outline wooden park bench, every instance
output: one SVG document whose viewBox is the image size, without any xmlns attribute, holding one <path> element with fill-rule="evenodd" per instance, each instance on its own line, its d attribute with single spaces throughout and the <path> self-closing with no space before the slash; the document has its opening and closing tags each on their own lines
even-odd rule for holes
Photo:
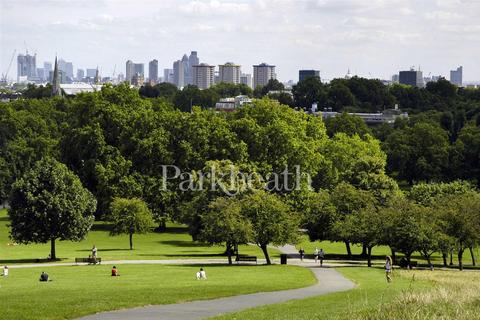
<svg viewBox="0 0 480 320">
<path fill-rule="evenodd" d="M 237 256 L 235 260 L 237 263 L 237 264 L 241 262 L 255 262 L 257 265 L 257 257 L 255 256 Z"/>
<path fill-rule="evenodd" d="M 76 264 L 80 263 L 97 264 L 101 264 L 101 258 L 97 257 L 98 258 L 94 258 L 88 257 L 90 258 L 75 258 L 75 262 Z"/>
</svg>

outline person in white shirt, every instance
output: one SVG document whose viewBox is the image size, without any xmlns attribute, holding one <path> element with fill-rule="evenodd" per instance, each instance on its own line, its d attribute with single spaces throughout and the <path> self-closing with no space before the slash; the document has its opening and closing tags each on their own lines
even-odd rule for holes
<svg viewBox="0 0 480 320">
<path fill-rule="evenodd" d="M 200 271 L 196 273 L 196 276 L 197 280 L 206 280 L 207 278 L 206 273 L 203 268 L 200 268 Z"/>
<path fill-rule="evenodd" d="M 8 276 L 9 272 L 9 270 L 7 266 L 4 266 L 3 271 L 2 277 L 3 276 L 5 277 Z"/>
</svg>

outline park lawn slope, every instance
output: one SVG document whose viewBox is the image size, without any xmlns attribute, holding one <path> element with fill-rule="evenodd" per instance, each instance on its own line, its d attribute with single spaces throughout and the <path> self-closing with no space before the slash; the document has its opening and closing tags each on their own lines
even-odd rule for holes
<svg viewBox="0 0 480 320">
<path fill-rule="evenodd" d="M 110 277 L 110 265 L 95 266 L 76 266 L 50 267 L 46 270 L 53 281 L 46 283 L 38 282 L 42 268 L 11 268 L 9 277 L 0 279 L 0 307 L 2 320 L 68 319 L 103 311 L 150 305 L 177 303 L 192 300 L 209 299 L 242 294 L 280 290 L 302 287 L 314 284 L 316 280 L 311 271 L 305 268 L 290 266 L 205 266 L 208 280 L 197 281 L 195 275 L 200 266 L 131 265 L 117 265 L 121 277 Z"/>
<path fill-rule="evenodd" d="M 395 273 L 394 281 L 390 285 L 386 282 L 383 270 L 374 268 L 349 267 L 336 269 L 359 286 L 352 290 L 288 302 L 249 309 L 245 311 L 212 318 L 217 320 L 230 319 L 246 320 L 269 319 L 281 320 L 302 319 L 306 320 L 321 319 L 370 319 L 369 317 L 364 318 L 363 315 L 370 315 L 369 311 L 373 312 L 382 306 L 387 306 L 404 292 L 422 293 L 431 288 L 433 283 L 426 280 L 419 281 L 412 276 L 417 273 L 400 271 Z M 387 319 L 401 319 L 393 316 Z M 418 271 L 422 273 L 431 271 Z"/>
<path fill-rule="evenodd" d="M 213 246 L 193 241 L 186 226 L 169 223 L 166 232 L 159 233 L 155 232 L 146 234 L 134 235 L 133 239 L 134 245 L 134 250 L 129 250 L 129 242 L 128 235 L 114 236 L 109 235 L 109 224 L 97 220 L 85 240 L 79 242 L 61 241 L 56 242 L 57 257 L 67 262 L 71 262 L 77 257 L 88 257 L 91 253 L 91 248 L 95 244 L 98 249 L 98 256 L 105 260 L 152 260 L 175 259 L 199 259 L 212 258 L 227 259 L 223 254 L 226 247 L 217 245 Z M 13 245 L 13 241 L 9 237 L 8 216 L 6 210 L 0 210 L 0 264 L 31 263 L 39 259 L 46 259 L 50 251 L 50 243 L 44 244 Z M 240 254 L 255 255 L 260 259 L 264 257 L 261 249 L 253 245 L 238 246 Z M 269 252 L 273 258 L 279 258 L 279 252 L 275 249 L 269 248 Z"/>
</svg>

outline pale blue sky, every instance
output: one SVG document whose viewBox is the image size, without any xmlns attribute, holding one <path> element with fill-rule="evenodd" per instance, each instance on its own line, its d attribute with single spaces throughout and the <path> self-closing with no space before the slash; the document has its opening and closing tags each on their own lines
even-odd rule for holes
<svg viewBox="0 0 480 320">
<path fill-rule="evenodd" d="M 368 77 L 388 78 L 398 70 L 420 65 L 425 75 L 431 74 L 449 76 L 449 70 L 464 65 L 464 80 L 480 80 L 480 0 L 260 0 L 242 1 L 138 0 L 134 1 L 120 0 L 1 0 L 0 30 L 0 72 L 4 72 L 13 50 L 25 52 L 25 42 L 30 52 L 37 52 L 37 66 L 42 66 L 44 61 L 53 61 L 56 52 L 65 60 L 74 62 L 74 69 L 100 67 L 103 76 L 111 75 L 115 64 L 118 72 L 125 73 L 125 60 L 147 63 L 154 58 L 159 60 L 159 69 L 172 68 L 172 62 L 191 50 L 197 50 L 201 61 L 216 65 L 229 61 L 241 64 L 243 73 L 252 73 L 252 65 L 264 62 L 276 65 L 278 77 L 284 81 L 298 78 L 298 69 L 320 69 L 322 77 L 329 79 L 345 75 L 349 67 L 353 73 Z M 16 61 L 14 61 L 9 77 L 16 77 Z"/>
</svg>

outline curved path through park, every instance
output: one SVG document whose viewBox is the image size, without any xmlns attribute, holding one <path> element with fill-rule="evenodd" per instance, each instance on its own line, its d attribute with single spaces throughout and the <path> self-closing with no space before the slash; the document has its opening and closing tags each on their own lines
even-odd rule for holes
<svg viewBox="0 0 480 320">
<path fill-rule="evenodd" d="M 310 263 L 305 264 L 297 260 L 294 264 L 308 267 L 314 274 L 318 281 L 315 285 L 303 288 L 278 291 L 249 294 L 208 300 L 195 301 L 175 304 L 150 306 L 100 313 L 81 318 L 81 320 L 123 320 L 138 319 L 142 320 L 153 319 L 186 320 L 201 319 L 239 311 L 246 309 L 265 305 L 278 303 L 336 292 L 349 290 L 355 287 L 355 284 L 333 269 L 329 268 L 321 268 Z M 296 253 L 295 247 L 286 246 L 278 249 L 287 254 L 292 258 Z"/>
</svg>

